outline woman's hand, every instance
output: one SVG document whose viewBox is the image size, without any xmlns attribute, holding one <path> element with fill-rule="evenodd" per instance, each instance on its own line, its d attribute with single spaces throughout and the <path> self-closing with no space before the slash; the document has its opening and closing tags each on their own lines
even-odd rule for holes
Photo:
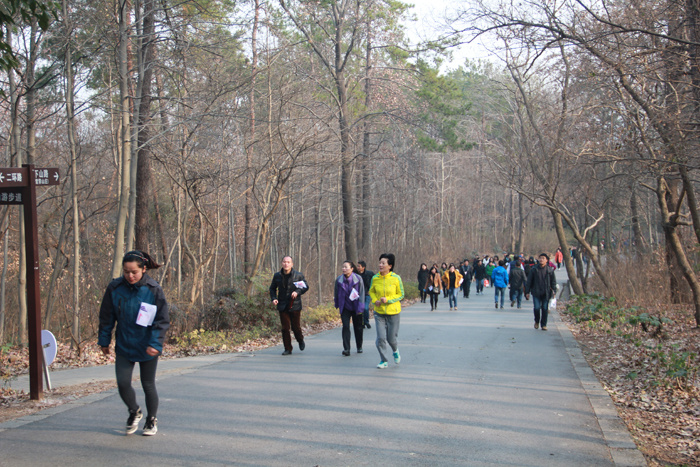
<svg viewBox="0 0 700 467">
<path fill-rule="evenodd" d="M 160 353 L 159 351 L 154 348 L 149 346 L 148 348 L 147 346 L 146 352 L 148 355 L 154 357 L 159 355 Z"/>
</svg>

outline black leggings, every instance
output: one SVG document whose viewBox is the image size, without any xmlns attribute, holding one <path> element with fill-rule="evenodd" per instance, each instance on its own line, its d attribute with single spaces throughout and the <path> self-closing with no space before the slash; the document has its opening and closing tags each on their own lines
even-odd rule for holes
<svg viewBox="0 0 700 467">
<path fill-rule="evenodd" d="M 426 299 L 428 294 L 423 288 L 422 290 L 421 288 L 420 293 L 421 302 L 425 302 Z"/>
<path fill-rule="evenodd" d="M 136 398 L 135 392 L 132 386 L 132 376 L 135 362 L 131 362 L 128 358 L 117 354 L 115 361 L 115 369 L 117 382 L 120 396 L 128 408 L 130 412 L 136 412 L 139 408 Z M 139 362 L 141 384 L 145 394 L 147 413 L 148 417 L 156 417 L 157 413 L 159 400 L 156 388 L 155 380 L 158 358 L 157 356 L 151 360 Z"/>
<path fill-rule="evenodd" d="M 431 307 L 437 308 L 437 305 L 439 297 L 439 292 L 437 293 L 431 293 L 430 295 L 430 299 Z"/>
</svg>

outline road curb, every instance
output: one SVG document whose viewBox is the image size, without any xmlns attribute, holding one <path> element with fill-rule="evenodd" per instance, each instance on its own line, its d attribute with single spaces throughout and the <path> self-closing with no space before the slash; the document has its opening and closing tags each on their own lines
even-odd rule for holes
<svg viewBox="0 0 700 467">
<path fill-rule="evenodd" d="M 576 339 L 556 311 L 553 311 L 556 319 L 554 323 L 562 338 L 568 356 L 581 382 L 583 388 L 592 407 L 613 461 L 616 466 L 625 467 L 647 466 L 646 460 L 635 444 L 626 426 L 619 416 L 610 395 L 602 386 L 585 359 Z"/>
</svg>

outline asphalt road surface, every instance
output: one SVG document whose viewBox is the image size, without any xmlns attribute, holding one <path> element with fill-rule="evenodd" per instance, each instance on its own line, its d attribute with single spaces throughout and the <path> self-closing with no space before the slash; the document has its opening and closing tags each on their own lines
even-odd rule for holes
<svg viewBox="0 0 700 467">
<path fill-rule="evenodd" d="M 365 331 L 364 354 L 357 354 L 353 344 L 352 356 L 342 357 L 340 328 L 308 337 L 305 351 L 282 357 L 282 347 L 269 348 L 247 356 L 238 355 L 184 374 L 163 374 L 157 379 L 160 401 L 158 434 L 152 437 L 123 434 L 128 412 L 115 391 L 36 421 L 0 431 L 0 466 L 135 465 L 344 466 L 482 466 L 491 465 L 534 466 L 614 466 L 613 457 L 580 379 L 569 357 L 554 319 L 549 325 L 549 331 L 534 330 L 530 300 L 520 309 L 493 309 L 493 288 L 476 297 L 473 287 L 471 299 L 459 298 L 458 312 L 450 311 L 447 300 L 441 297 L 438 311 L 432 313 L 428 304 L 417 303 L 402 310 L 399 337 L 401 364 L 390 363 L 388 369 L 376 369 L 375 327 Z M 136 381 L 138 399 L 143 405 L 143 395 Z"/>
</svg>

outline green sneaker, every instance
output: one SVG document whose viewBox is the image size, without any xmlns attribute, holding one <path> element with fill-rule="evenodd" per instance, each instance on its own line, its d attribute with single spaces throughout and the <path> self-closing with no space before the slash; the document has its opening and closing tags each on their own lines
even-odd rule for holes
<svg viewBox="0 0 700 467">
<path fill-rule="evenodd" d="M 394 360 L 396 364 L 399 364 L 401 360 L 401 358 L 398 348 L 397 351 L 393 353 Z"/>
<path fill-rule="evenodd" d="M 377 366 L 377 368 L 382 369 L 388 368 L 388 363 L 384 361 L 381 361 Z"/>
</svg>

